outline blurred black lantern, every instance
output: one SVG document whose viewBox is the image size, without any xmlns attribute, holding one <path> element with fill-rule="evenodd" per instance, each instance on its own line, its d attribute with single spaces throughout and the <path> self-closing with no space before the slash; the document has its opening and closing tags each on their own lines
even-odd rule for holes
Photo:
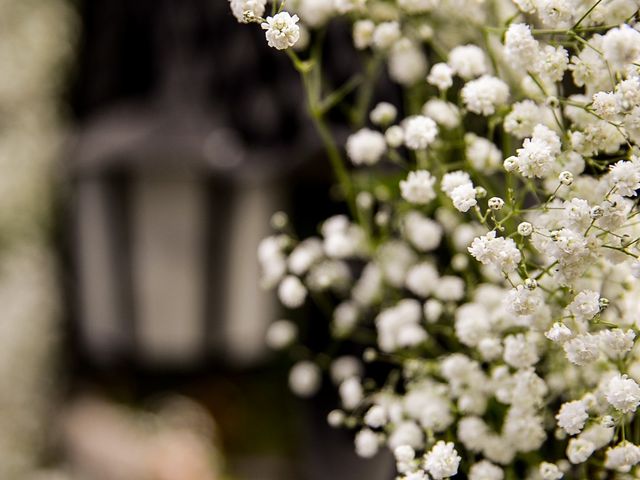
<svg viewBox="0 0 640 480">
<path fill-rule="evenodd" d="M 249 359 L 260 353 L 265 325 L 274 315 L 272 302 L 258 287 L 259 272 L 254 256 L 259 240 L 268 233 L 268 217 L 278 206 L 277 185 L 259 173 L 246 174 L 242 166 L 246 159 L 231 131 L 214 127 L 212 119 L 188 108 L 155 111 L 131 108 L 116 111 L 104 116 L 86 131 L 80 140 L 75 171 L 75 216 L 79 312 L 81 337 L 89 351 L 101 357 L 132 352 L 145 361 L 178 363 L 193 362 L 212 350 Z"/>
</svg>

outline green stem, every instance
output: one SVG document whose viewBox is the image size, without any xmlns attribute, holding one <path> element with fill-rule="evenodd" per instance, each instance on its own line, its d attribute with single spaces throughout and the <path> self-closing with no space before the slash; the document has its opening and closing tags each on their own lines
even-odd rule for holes
<svg viewBox="0 0 640 480">
<path fill-rule="evenodd" d="M 355 203 L 355 195 L 351 178 L 345 164 L 345 162 L 332 134 L 323 117 L 319 112 L 311 112 L 312 119 L 324 145 L 335 175 L 338 181 L 353 218 L 357 218 L 357 211 Z"/>
<path fill-rule="evenodd" d="M 353 219 L 358 218 L 358 211 L 356 207 L 354 188 L 345 161 L 325 120 L 321 99 L 322 95 L 321 74 L 320 69 L 322 52 L 321 47 L 323 36 L 319 35 L 312 50 L 311 58 L 304 62 L 290 48 L 287 52 L 292 60 L 295 67 L 302 77 L 309 113 L 316 129 L 322 141 L 328 156 L 335 176 L 340 186 Z"/>
<path fill-rule="evenodd" d="M 373 95 L 375 86 L 382 64 L 382 56 L 377 54 L 368 60 L 365 77 L 359 90 L 352 118 L 352 123 L 355 128 L 361 128 L 366 123 L 367 115 Z"/>
<path fill-rule="evenodd" d="M 602 1 L 603 0 L 597 0 L 587 11 L 574 25 L 570 30 L 574 30 L 579 27 L 579 26 L 593 11 Z"/>
</svg>

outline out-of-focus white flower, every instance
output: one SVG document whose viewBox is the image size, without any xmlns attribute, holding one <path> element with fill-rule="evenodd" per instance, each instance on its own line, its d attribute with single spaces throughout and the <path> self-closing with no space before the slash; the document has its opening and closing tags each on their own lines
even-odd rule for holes
<svg viewBox="0 0 640 480">
<path fill-rule="evenodd" d="M 445 478 L 451 477 L 457 474 L 461 458 L 458 454 L 453 443 L 450 442 L 438 441 L 425 456 L 424 463 L 425 468 L 435 480 L 441 480 Z"/>
<path fill-rule="evenodd" d="M 436 179 L 427 170 L 417 170 L 419 171 L 410 172 L 406 180 L 400 181 L 400 187 L 403 198 L 408 202 L 419 205 L 428 203 L 436 197 L 434 186 Z"/>
<path fill-rule="evenodd" d="M 255 19 L 263 16 L 265 11 L 267 0 L 229 0 L 231 9 L 233 14 L 239 22 L 246 23 Z"/>
<path fill-rule="evenodd" d="M 298 330 L 296 325 L 290 321 L 286 320 L 279 320 L 270 325 L 266 335 L 266 342 L 269 347 L 276 350 L 284 348 L 292 344 L 296 339 Z"/>
<path fill-rule="evenodd" d="M 378 162 L 384 154 L 387 148 L 385 138 L 381 133 L 371 130 L 367 128 L 363 128 L 348 138 L 346 147 L 348 156 L 355 165 L 372 165 Z"/>
<path fill-rule="evenodd" d="M 297 395 L 301 397 L 311 397 L 319 390 L 321 383 L 321 373 L 319 368 L 315 363 L 308 361 L 301 361 L 292 368 L 289 375 L 289 385 L 292 391 Z"/>
</svg>

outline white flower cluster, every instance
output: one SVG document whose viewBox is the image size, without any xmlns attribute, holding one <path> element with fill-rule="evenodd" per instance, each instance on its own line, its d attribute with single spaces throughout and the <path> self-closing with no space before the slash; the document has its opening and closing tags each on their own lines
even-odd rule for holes
<svg viewBox="0 0 640 480">
<path fill-rule="evenodd" d="M 354 175 L 333 142 L 327 145 L 352 216 L 333 217 L 323 224 L 320 236 L 298 242 L 285 228 L 263 242 L 259 254 L 266 284 L 275 288 L 287 308 L 300 308 L 311 295 L 334 305 L 330 328 L 336 339 L 366 343 L 360 361 L 352 356 L 329 368 L 343 405 L 329 415 L 330 424 L 356 428 L 356 452 L 370 458 L 385 444 L 395 453 L 399 480 L 445 479 L 458 475 L 472 480 L 638 478 L 640 458 L 640 353 L 636 340 L 640 326 L 640 111 L 640 29 L 637 0 L 380 0 L 354 1 L 296 0 L 289 7 L 309 29 L 321 29 L 336 16 L 352 22 L 353 46 L 374 62 L 382 60 L 406 97 L 402 107 L 382 101 L 366 115 L 343 94 L 344 111 L 355 111 L 353 133 L 346 142 L 346 156 L 356 168 Z M 323 375 L 310 356 L 292 369 L 292 388 L 303 396 L 316 391 Z M 270 330 L 269 341 L 276 349 L 292 344 L 298 333 L 293 323 L 280 321 Z M 318 94 L 317 86 L 309 94 L 310 106 L 324 106 L 344 90 Z M 311 48 L 308 59 L 293 61 L 306 79 L 316 63 Z M 367 364 L 385 362 L 389 376 L 369 378 Z M 267 20 L 269 30 L 287 31 L 287 25 Z M 363 85 L 365 95 L 377 79 L 373 75 Z M 316 107 L 315 122 L 327 120 Z"/>
</svg>

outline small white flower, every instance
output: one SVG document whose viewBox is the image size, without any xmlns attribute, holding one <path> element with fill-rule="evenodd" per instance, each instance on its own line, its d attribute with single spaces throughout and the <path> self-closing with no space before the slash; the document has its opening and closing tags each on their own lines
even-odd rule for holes
<svg viewBox="0 0 640 480">
<path fill-rule="evenodd" d="M 230 6 L 233 14 L 240 23 L 246 23 L 260 17 L 264 14 L 267 1 L 265 0 L 230 0 Z"/>
<path fill-rule="evenodd" d="M 454 72 L 452 68 L 445 63 L 437 63 L 432 66 L 430 73 L 427 78 L 428 83 L 435 86 L 441 90 L 446 90 L 453 85 L 453 76 Z"/>
<path fill-rule="evenodd" d="M 278 288 L 278 296 L 283 305 L 289 308 L 294 309 L 303 305 L 307 295 L 307 290 L 300 280 L 300 279 L 292 275 L 289 275 L 283 279 Z"/>
<path fill-rule="evenodd" d="M 573 174 L 571 172 L 567 171 L 562 171 L 559 175 L 558 179 L 562 185 L 569 186 L 573 184 L 574 178 Z"/>
<path fill-rule="evenodd" d="M 510 62 L 513 62 L 522 67 L 530 69 L 537 63 L 540 53 L 540 45 L 534 38 L 528 25 L 520 23 L 511 23 L 505 35 L 505 53 Z"/>
<path fill-rule="evenodd" d="M 321 381 L 321 373 L 319 368 L 315 363 L 308 361 L 300 361 L 291 370 L 289 376 L 289 385 L 292 391 L 297 395 L 301 397 L 311 397 L 319 390 Z"/>
<path fill-rule="evenodd" d="M 405 216 L 403 224 L 404 228 L 404 233 L 408 241 L 418 250 L 424 252 L 435 250 L 440 244 L 443 234 L 443 228 L 439 223 L 424 216 L 418 212 L 412 211 Z"/>
<path fill-rule="evenodd" d="M 434 291 L 438 284 L 439 276 L 437 269 L 429 262 L 424 262 L 414 266 L 407 272 L 406 285 L 409 290 L 420 297 L 425 298 L 431 294 Z"/>
<path fill-rule="evenodd" d="M 507 311 L 522 317 L 535 314 L 538 309 L 543 302 L 540 293 L 534 288 L 528 288 L 526 283 L 510 290 L 504 298 L 504 304 Z"/>
<path fill-rule="evenodd" d="M 518 225 L 517 229 L 518 233 L 524 237 L 526 237 L 530 236 L 533 232 L 533 227 L 531 223 L 527 222 L 522 222 Z"/>
<path fill-rule="evenodd" d="M 461 458 L 458 454 L 453 443 L 450 442 L 438 441 L 425 456 L 424 461 L 425 468 L 435 480 L 441 480 L 445 478 L 451 477 L 457 474 Z"/>
<path fill-rule="evenodd" d="M 367 128 L 363 128 L 349 137 L 346 146 L 347 154 L 351 160 L 356 165 L 372 165 L 378 163 L 385 152 L 387 147 L 384 135 L 379 132 Z"/>
<path fill-rule="evenodd" d="M 292 344 L 296 339 L 298 331 L 297 327 L 293 322 L 286 320 L 278 320 L 270 325 L 266 335 L 266 342 L 269 347 L 275 350 L 282 349 Z"/>
<path fill-rule="evenodd" d="M 516 165 L 521 175 L 528 178 L 535 177 L 540 178 L 545 177 L 552 172 L 552 168 L 557 158 L 561 151 L 561 143 L 558 135 L 543 124 L 538 124 L 534 129 L 532 137 L 524 141 L 522 148 L 517 150 Z"/>
<path fill-rule="evenodd" d="M 616 187 L 616 193 L 623 196 L 636 196 L 636 191 L 640 189 L 640 160 L 634 158 L 634 161 L 619 161 L 610 167 L 610 171 L 609 176 L 611 184 Z"/>
<path fill-rule="evenodd" d="M 583 366 L 596 360 L 600 354 L 598 338 L 595 336 L 588 333 L 578 335 L 564 343 L 563 346 L 567 359 L 572 363 L 576 365 Z"/>
<path fill-rule="evenodd" d="M 370 113 L 370 118 L 372 122 L 377 125 L 387 125 L 392 123 L 395 121 L 397 114 L 397 110 L 395 106 L 387 102 L 379 102 L 376 106 Z"/>
<path fill-rule="evenodd" d="M 632 467 L 640 462 L 640 447 L 628 441 L 624 441 L 614 447 L 609 448 L 606 453 L 605 468 L 625 473 L 630 471 Z"/>
<path fill-rule="evenodd" d="M 477 190 L 470 181 L 457 187 L 452 191 L 450 196 L 452 200 L 454 207 L 461 212 L 466 212 L 473 206 L 477 205 L 476 194 L 477 196 Z"/>
<path fill-rule="evenodd" d="M 360 380 L 356 377 L 350 377 L 342 382 L 339 388 L 339 392 L 343 407 L 347 410 L 353 410 L 359 405 L 363 398 L 363 389 Z"/>
<path fill-rule="evenodd" d="M 438 128 L 436 123 L 431 118 L 421 115 L 418 115 L 407 118 L 404 122 L 404 141 L 406 146 L 413 150 L 424 150 L 434 141 L 438 133 Z"/>
<path fill-rule="evenodd" d="M 602 40 L 602 49 L 604 57 L 615 70 L 623 70 L 629 63 L 638 63 L 640 60 L 640 33 L 629 25 L 624 24 L 620 27 L 609 30 L 604 36 Z"/>
<path fill-rule="evenodd" d="M 557 465 L 552 463 L 546 462 L 542 462 L 539 467 L 539 473 L 543 480 L 559 480 L 563 478 L 564 474 Z"/>
<path fill-rule="evenodd" d="M 362 376 L 362 365 L 360 361 L 357 357 L 349 355 L 345 355 L 337 358 L 331 363 L 330 372 L 331 379 L 337 386 L 348 380 Z"/>
<path fill-rule="evenodd" d="M 397 125 L 395 125 L 388 128 L 385 133 L 385 139 L 388 145 L 392 148 L 397 148 L 401 146 L 404 142 L 404 132 L 403 128 Z"/>
<path fill-rule="evenodd" d="M 588 320 L 592 319 L 600 310 L 600 296 L 598 292 L 588 290 L 580 292 L 568 306 L 567 309 L 579 319 Z"/>
<path fill-rule="evenodd" d="M 598 115 L 608 120 L 615 120 L 620 111 L 619 110 L 618 97 L 612 92 L 606 92 L 602 91 L 596 93 L 593 95 L 592 108 Z"/>
<path fill-rule="evenodd" d="M 483 50 L 477 46 L 473 45 L 457 46 L 449 54 L 448 64 L 455 73 L 466 80 L 478 77 L 484 74 L 488 73 L 487 63 L 485 54 Z"/>
<path fill-rule="evenodd" d="M 441 302 L 436 299 L 430 299 L 425 302 L 423 307 L 425 318 L 429 323 L 434 323 L 438 321 L 443 312 L 444 308 Z"/>
<path fill-rule="evenodd" d="M 608 402 L 616 409 L 623 413 L 635 412 L 640 402 L 640 386 L 632 379 L 626 375 L 616 374 L 608 383 L 605 392 L 605 396 Z"/>
<path fill-rule="evenodd" d="M 380 428 L 384 426 L 387 422 L 388 418 L 386 410 L 383 406 L 379 405 L 373 405 L 367 412 L 364 417 L 364 423 L 368 426 L 372 428 Z"/>
<path fill-rule="evenodd" d="M 504 352 L 503 357 L 506 363 L 518 369 L 525 368 L 535 365 L 540 360 L 536 344 L 529 338 L 523 334 L 510 335 L 505 338 L 504 343 Z"/>
<path fill-rule="evenodd" d="M 341 427 L 344 423 L 346 415 L 343 411 L 339 410 L 332 410 L 327 416 L 327 422 L 331 427 L 336 428 Z"/>
<path fill-rule="evenodd" d="M 498 197 L 493 197 L 489 199 L 488 204 L 489 208 L 493 210 L 500 210 L 504 207 L 505 203 L 503 199 Z"/>
<path fill-rule="evenodd" d="M 590 441 L 584 439 L 578 438 L 573 438 L 568 442 L 567 452 L 567 456 L 571 463 L 576 464 L 585 463 L 589 458 L 595 450 L 595 445 Z"/>
<path fill-rule="evenodd" d="M 454 129 L 460 124 L 461 118 L 460 111 L 457 106 L 449 102 L 436 98 L 432 98 L 424 104 L 422 110 L 423 114 L 433 119 L 439 125 L 449 129 Z"/>
<path fill-rule="evenodd" d="M 407 179 L 400 182 L 400 186 L 402 197 L 407 201 L 414 204 L 423 205 L 432 201 L 436 196 L 434 186 L 436 179 L 427 170 L 418 170 L 409 173 Z"/>
<path fill-rule="evenodd" d="M 395 458 L 397 462 L 401 462 L 406 463 L 410 462 L 415 459 L 415 450 L 409 445 L 402 445 L 395 448 L 394 453 Z"/>
<path fill-rule="evenodd" d="M 545 333 L 545 337 L 554 342 L 558 343 L 562 343 L 568 340 L 573 336 L 573 332 L 562 322 L 557 322 L 552 325 L 552 327 Z"/>
<path fill-rule="evenodd" d="M 396 447 L 403 445 L 407 445 L 411 446 L 415 449 L 420 448 L 424 445 L 424 435 L 423 431 L 417 423 L 413 421 L 402 421 L 396 425 L 394 430 L 389 437 L 387 442 L 390 449 L 395 450 Z"/>
<path fill-rule="evenodd" d="M 507 102 L 509 95 L 509 90 L 508 85 L 503 81 L 493 76 L 485 75 L 477 79 L 466 83 L 461 92 L 462 99 L 467 109 L 474 113 L 485 116 L 489 116 L 495 113 L 497 107 L 503 105 Z"/>
<path fill-rule="evenodd" d="M 442 191 L 450 197 L 454 189 L 457 187 L 467 183 L 471 183 L 470 175 L 466 172 L 458 170 L 459 171 L 450 172 L 444 175 L 441 182 L 441 187 Z"/>
<path fill-rule="evenodd" d="M 614 329 L 608 329 L 602 330 L 599 334 L 603 352 L 610 358 L 617 360 L 623 358 L 633 348 L 636 335 L 634 331 L 630 329 L 625 331 L 621 329 L 618 328 Z"/>
<path fill-rule="evenodd" d="M 494 229 L 483 236 L 475 238 L 468 250 L 471 255 L 484 265 L 491 265 L 501 272 L 510 272 L 515 271 L 522 258 L 522 256 L 513 239 L 501 237 L 497 237 L 497 232 Z"/>
<path fill-rule="evenodd" d="M 438 6 L 439 0 L 398 0 L 398 5 L 406 11 L 410 13 L 424 13 L 429 11 Z"/>
<path fill-rule="evenodd" d="M 463 298 L 465 291 L 465 283 L 463 279 L 457 276 L 450 275 L 446 275 L 441 277 L 435 288 L 434 296 L 440 300 L 445 301 L 458 301 Z"/>
<path fill-rule="evenodd" d="M 262 23 L 262 28 L 266 31 L 265 35 L 269 46 L 281 50 L 294 46 L 300 38 L 300 29 L 297 23 L 300 18 L 296 15 L 291 16 L 288 12 L 283 11 L 272 17 L 267 17 L 266 22 Z"/>
<path fill-rule="evenodd" d="M 501 468 L 486 460 L 482 460 L 472 466 L 469 472 L 468 480 L 504 480 L 504 473 Z"/>
<path fill-rule="evenodd" d="M 399 23 L 395 21 L 390 21 L 381 23 L 375 27 L 372 38 L 374 46 L 379 49 L 384 50 L 389 48 L 402 37 Z"/>
<path fill-rule="evenodd" d="M 334 5 L 337 12 L 343 14 L 362 9 L 366 6 L 366 0 L 334 0 Z"/>
<path fill-rule="evenodd" d="M 424 78 L 428 68 L 427 59 L 420 46 L 408 38 L 402 38 L 393 45 L 390 50 L 387 62 L 389 74 L 390 78 L 401 85 L 408 86 L 415 84 Z"/>
<path fill-rule="evenodd" d="M 356 453 L 361 457 L 366 458 L 370 458 L 375 456 L 379 450 L 380 442 L 378 435 L 370 429 L 365 428 L 361 430 L 356 434 L 355 441 Z"/>
<path fill-rule="evenodd" d="M 556 416 L 559 425 L 568 435 L 576 435 L 581 432 L 589 416 L 586 410 L 586 407 L 584 403 L 580 401 L 565 402 Z"/>
<path fill-rule="evenodd" d="M 373 21 L 369 20 L 360 20 L 355 22 L 353 28 L 353 33 L 354 45 L 357 49 L 361 50 L 365 49 L 371 45 L 373 41 L 373 37 L 374 33 L 376 27 Z"/>
</svg>

